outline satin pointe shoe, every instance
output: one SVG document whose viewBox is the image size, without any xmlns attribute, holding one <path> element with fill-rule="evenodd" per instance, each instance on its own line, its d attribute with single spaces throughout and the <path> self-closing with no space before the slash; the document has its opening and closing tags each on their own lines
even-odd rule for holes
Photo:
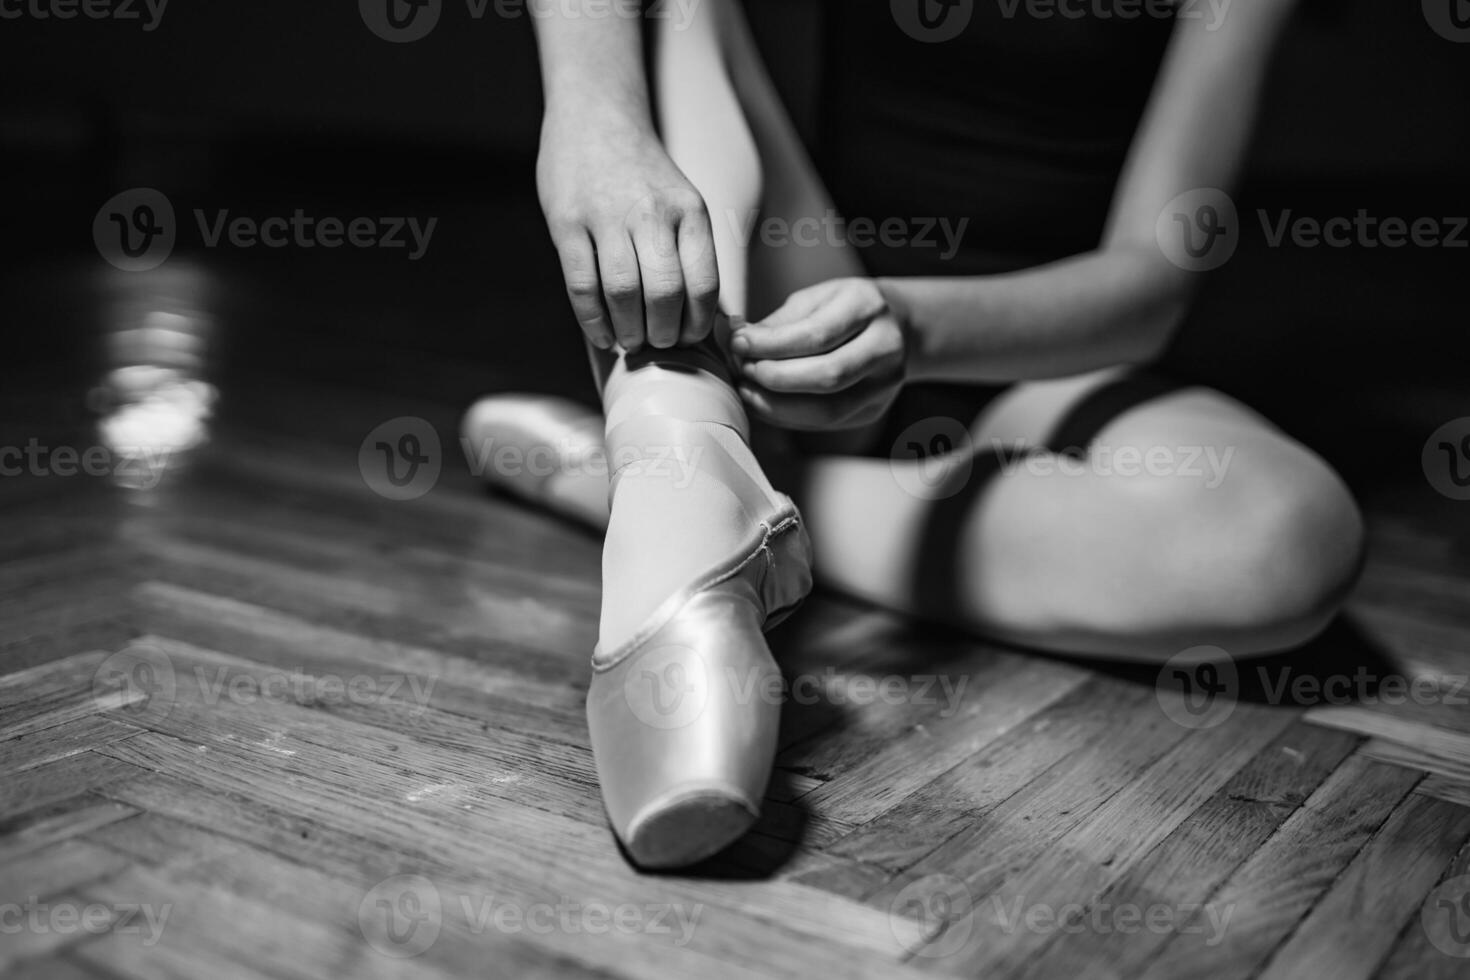
<svg viewBox="0 0 1470 980">
<path fill-rule="evenodd" d="M 609 822 L 633 862 L 647 869 L 670 869 L 694 864 L 733 843 L 757 820 L 777 747 L 782 678 L 763 635 L 797 608 L 811 588 L 811 546 L 796 506 L 747 463 L 746 418 L 737 398 L 727 387 L 713 399 L 708 383 L 695 390 L 683 383 L 692 372 L 668 372 L 655 384 L 630 382 L 620 370 L 607 383 L 606 465 L 613 469 L 607 492 L 613 498 L 621 481 L 639 468 L 682 465 L 696 471 L 704 492 L 729 494 L 739 503 L 740 527 L 712 527 L 709 532 L 737 542 L 725 559 L 708 566 L 657 605 L 629 636 L 594 649 L 587 713 L 592 750 Z M 480 400 L 465 417 L 464 433 L 476 447 L 488 440 L 523 449 L 557 445 L 581 454 L 604 446 L 589 434 L 588 411 L 570 402 L 545 396 L 499 395 Z M 536 501 L 544 496 L 544 475 L 488 472 L 484 476 L 515 494 Z"/>
<path fill-rule="evenodd" d="M 780 709 L 781 675 L 762 634 L 793 612 L 811 589 L 811 545 L 792 500 L 756 479 L 726 450 L 726 439 L 740 439 L 736 432 L 662 416 L 646 416 L 626 422 L 609 432 L 609 452 L 616 465 L 613 493 L 620 474 L 650 459 L 630 446 L 680 446 L 697 454 L 699 468 L 739 497 L 749 528 L 727 559 L 708 568 L 657 607 L 631 637 L 613 647 L 597 646 L 587 704 L 590 737 L 606 808 L 613 829 L 636 864 L 653 869 L 679 868 L 710 856 L 735 841 L 757 820 L 776 751 Z"/>
<path fill-rule="evenodd" d="M 593 523 L 605 523 L 604 507 L 584 514 L 592 508 L 574 506 L 578 502 L 548 492 L 548 483 L 556 476 L 579 475 L 601 483 L 592 491 L 605 497 L 606 468 L 599 458 L 603 449 L 603 419 L 601 414 L 570 400 L 556 396 L 512 393 L 488 396 L 477 401 L 465 414 L 461 427 L 467 457 L 486 481 L 513 496 L 561 511 Z M 506 449 L 514 450 L 508 457 L 515 465 L 501 466 L 497 454 Z"/>
</svg>

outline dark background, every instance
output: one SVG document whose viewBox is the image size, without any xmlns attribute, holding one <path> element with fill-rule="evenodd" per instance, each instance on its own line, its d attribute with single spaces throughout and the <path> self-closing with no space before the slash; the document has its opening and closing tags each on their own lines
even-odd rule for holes
<svg viewBox="0 0 1470 980">
<path fill-rule="evenodd" d="M 430 394 L 451 409 L 488 390 L 522 386 L 591 396 L 582 357 L 534 196 L 532 172 L 541 102 L 529 19 L 472 18 L 463 0 L 446 0 L 438 27 L 424 40 L 395 46 L 372 35 L 349 0 L 211 5 L 173 0 L 152 33 L 140 21 L 0 19 L 0 145 L 10 198 L 1 277 L 11 354 L 1 370 L 10 394 L 84 379 L 111 356 L 95 340 L 116 327 L 117 309 L 118 279 L 91 248 L 91 221 L 101 203 L 122 189 L 146 184 L 168 193 L 183 221 L 194 206 L 260 216 L 303 207 L 316 214 L 438 216 L 439 226 L 423 261 L 353 250 L 258 249 L 194 255 L 209 323 L 208 371 L 258 387 L 286 375 L 404 396 Z M 1348 0 L 1304 8 L 1280 51 L 1241 193 L 1244 241 L 1238 255 L 1211 279 L 1168 361 L 1169 368 L 1219 385 L 1268 410 L 1352 472 L 1415 464 L 1429 430 L 1464 411 L 1467 352 L 1463 290 L 1470 249 L 1265 248 L 1255 208 L 1317 216 L 1446 217 L 1470 214 L 1464 180 L 1470 168 L 1470 44 L 1455 44 L 1432 32 L 1417 1 Z M 811 98 L 820 61 L 816 0 L 750 3 L 758 34 L 797 118 L 808 129 L 822 108 Z"/>
</svg>

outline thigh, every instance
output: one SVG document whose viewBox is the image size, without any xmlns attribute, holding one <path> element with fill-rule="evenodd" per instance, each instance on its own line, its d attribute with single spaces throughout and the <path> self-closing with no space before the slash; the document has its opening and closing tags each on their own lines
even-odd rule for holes
<svg viewBox="0 0 1470 980">
<path fill-rule="evenodd" d="M 817 570 L 829 584 L 886 605 L 1024 644 L 1077 653 L 1151 659 L 1209 642 L 1240 653 L 1279 648 L 1302 639 L 1320 625 L 1356 572 L 1362 529 L 1351 497 L 1327 464 L 1246 407 L 1219 392 L 1116 372 L 1055 382 L 1014 386 L 974 421 L 975 442 L 941 460 L 823 458 L 812 464 L 802 484 L 817 553 Z"/>
</svg>

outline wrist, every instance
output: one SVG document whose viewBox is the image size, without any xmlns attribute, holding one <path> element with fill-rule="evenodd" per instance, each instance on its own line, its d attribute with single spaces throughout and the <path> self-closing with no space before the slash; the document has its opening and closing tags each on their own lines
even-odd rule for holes
<svg viewBox="0 0 1470 980">
<path fill-rule="evenodd" d="M 569 84 L 548 84 L 546 88 L 543 121 L 544 126 L 573 128 L 580 131 L 591 129 L 651 136 L 656 136 L 648 94 L 637 87 L 612 84 L 590 87 Z"/>
<path fill-rule="evenodd" d="M 889 313 L 897 324 L 902 335 L 904 346 L 904 363 L 903 370 L 905 383 L 925 380 L 926 355 L 922 336 L 914 324 L 912 309 L 908 297 L 899 280 L 887 278 L 874 278 L 873 281 L 883 298 Z"/>
</svg>

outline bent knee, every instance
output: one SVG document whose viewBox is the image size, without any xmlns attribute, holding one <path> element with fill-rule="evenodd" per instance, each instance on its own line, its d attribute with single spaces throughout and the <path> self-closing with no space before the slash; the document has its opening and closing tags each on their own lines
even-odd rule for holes
<svg viewBox="0 0 1470 980">
<path fill-rule="evenodd" d="M 1271 465 L 1218 488 L 1226 492 L 1215 516 L 1187 561 L 1201 617 L 1239 637 L 1235 646 L 1261 650 L 1286 648 L 1309 640 L 1331 620 L 1358 577 L 1364 552 L 1364 529 L 1360 511 L 1343 481 L 1326 463 L 1306 449 L 1283 441 L 1270 455 Z"/>
</svg>

